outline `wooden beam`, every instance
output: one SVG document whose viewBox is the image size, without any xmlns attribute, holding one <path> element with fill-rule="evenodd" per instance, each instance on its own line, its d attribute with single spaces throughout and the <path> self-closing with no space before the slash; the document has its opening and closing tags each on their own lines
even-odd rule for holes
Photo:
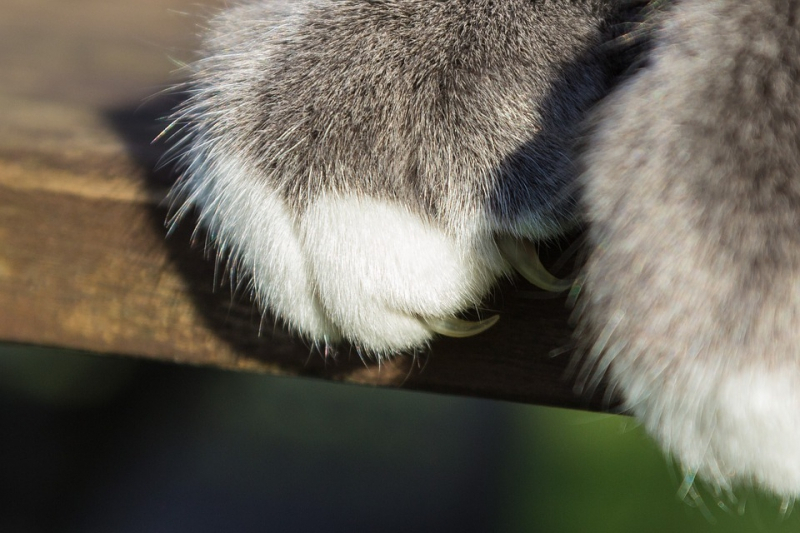
<svg viewBox="0 0 800 533">
<path fill-rule="evenodd" d="M 343 348 L 336 357 L 326 357 L 271 322 L 264 323 L 246 295 L 231 296 L 231 290 L 216 283 L 214 262 L 206 258 L 201 246 L 193 245 L 190 223 L 166 239 L 164 195 L 172 177 L 154 170 L 166 146 L 152 143 L 176 97 L 158 92 L 174 81 L 169 55 L 190 61 L 198 19 L 175 13 L 195 8 L 194 0 L 107 1 L 8 0 L 0 27 L 0 170 L 0 340 L 278 374 L 313 376 L 327 379 L 572 407 L 597 408 L 600 403 L 575 394 L 566 370 L 571 354 L 552 357 L 551 352 L 569 344 L 568 310 L 563 299 L 546 298 L 522 282 L 502 285 L 490 307 L 501 313 L 501 321 L 487 333 L 466 340 L 436 340 L 428 352 L 381 363 L 362 361 L 355 351 Z"/>
</svg>

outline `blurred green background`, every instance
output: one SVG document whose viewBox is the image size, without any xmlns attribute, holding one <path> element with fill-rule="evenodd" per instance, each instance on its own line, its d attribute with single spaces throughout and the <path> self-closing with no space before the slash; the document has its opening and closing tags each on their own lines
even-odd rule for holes
<svg viewBox="0 0 800 533">
<path fill-rule="evenodd" d="M 341 532 L 377 531 L 597 532 L 794 531 L 800 529 L 797 513 L 780 513 L 781 502 L 740 491 L 737 505 L 701 489 L 701 499 L 678 495 L 682 480 L 679 469 L 667 461 L 630 418 L 482 400 L 230 372 L 13 345 L 0 345 L 0 478 L 2 482 L 0 532 L 275 532 L 290 531 Z"/>
</svg>

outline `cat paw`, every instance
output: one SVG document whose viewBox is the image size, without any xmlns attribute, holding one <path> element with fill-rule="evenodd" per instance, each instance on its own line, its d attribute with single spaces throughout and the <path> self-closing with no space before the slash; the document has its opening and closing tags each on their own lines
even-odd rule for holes
<svg viewBox="0 0 800 533">
<path fill-rule="evenodd" d="M 587 367 L 607 376 L 624 401 L 624 405 L 683 467 L 691 479 L 695 475 L 724 490 L 740 484 L 758 486 L 790 499 L 800 494 L 800 242 L 800 196 L 798 134 L 800 130 L 799 27 L 786 2 L 713 2 L 686 0 L 675 3 L 665 18 L 646 66 L 610 95 L 597 113 L 584 158 L 583 190 L 592 249 L 584 272 L 577 312 L 579 326 L 576 335 L 587 355 Z"/>
<path fill-rule="evenodd" d="M 609 78 L 607 59 L 598 51 L 609 12 L 601 3 L 538 3 L 525 0 L 461 2 L 399 1 L 398 2 L 258 1 L 228 9 L 210 23 L 203 58 L 195 64 L 187 102 L 176 116 L 186 133 L 180 146 L 185 171 L 174 193 L 177 204 L 194 208 L 212 246 L 228 259 L 232 269 L 248 281 L 259 306 L 314 343 L 334 343 L 342 339 L 377 356 L 423 347 L 437 332 L 457 337 L 477 333 L 494 324 L 495 316 L 471 323 L 457 318 L 465 310 L 478 309 L 498 279 L 518 269 L 547 290 L 564 290 L 568 285 L 548 275 L 524 241 L 540 241 L 558 235 L 575 223 L 570 147 L 582 115 L 604 92 Z"/>
</svg>

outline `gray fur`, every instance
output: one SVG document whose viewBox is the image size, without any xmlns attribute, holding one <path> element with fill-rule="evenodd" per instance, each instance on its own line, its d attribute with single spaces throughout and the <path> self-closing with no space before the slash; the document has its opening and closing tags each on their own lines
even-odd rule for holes
<svg viewBox="0 0 800 533">
<path fill-rule="evenodd" d="M 212 21 L 205 43 L 204 59 L 196 64 L 192 98 L 182 112 L 194 144 L 188 157 L 213 159 L 216 151 L 236 152 L 257 164 L 264 187 L 278 189 L 297 215 L 323 190 L 397 200 L 456 234 L 474 218 L 487 219 L 487 230 L 539 238 L 557 234 L 574 221 L 571 150 L 577 126 L 588 107 L 606 93 L 609 79 L 608 60 L 598 47 L 607 37 L 607 21 L 612 15 L 609 1 L 457 0 L 304 0 L 296 2 L 260 1 L 231 8 Z M 192 171 L 186 179 L 192 189 Z"/>
<path fill-rule="evenodd" d="M 586 268 L 579 310 L 579 341 L 603 369 L 612 358 L 610 377 L 626 399 L 626 405 L 685 467 L 724 487 L 736 482 L 757 483 L 790 498 L 800 493 L 800 444 L 786 447 L 800 429 L 800 405 L 794 391 L 800 390 L 800 79 L 800 2 L 784 0 L 686 0 L 675 2 L 664 18 L 647 66 L 605 100 L 596 116 L 584 158 L 584 201 L 593 249 Z"/>
</svg>

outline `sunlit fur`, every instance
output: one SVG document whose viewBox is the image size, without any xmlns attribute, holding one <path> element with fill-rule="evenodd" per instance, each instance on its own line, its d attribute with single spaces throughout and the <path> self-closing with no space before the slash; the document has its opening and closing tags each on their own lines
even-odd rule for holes
<svg viewBox="0 0 800 533">
<path fill-rule="evenodd" d="M 664 16 L 646 66 L 604 101 L 595 117 L 583 161 L 584 202 L 592 245 L 578 308 L 580 324 L 577 335 L 596 369 L 608 369 L 609 379 L 625 399 L 625 405 L 685 470 L 722 488 L 740 484 L 760 485 L 783 497 L 795 498 L 800 488 L 800 2 L 784 0 L 685 0 L 675 2 Z"/>
</svg>

